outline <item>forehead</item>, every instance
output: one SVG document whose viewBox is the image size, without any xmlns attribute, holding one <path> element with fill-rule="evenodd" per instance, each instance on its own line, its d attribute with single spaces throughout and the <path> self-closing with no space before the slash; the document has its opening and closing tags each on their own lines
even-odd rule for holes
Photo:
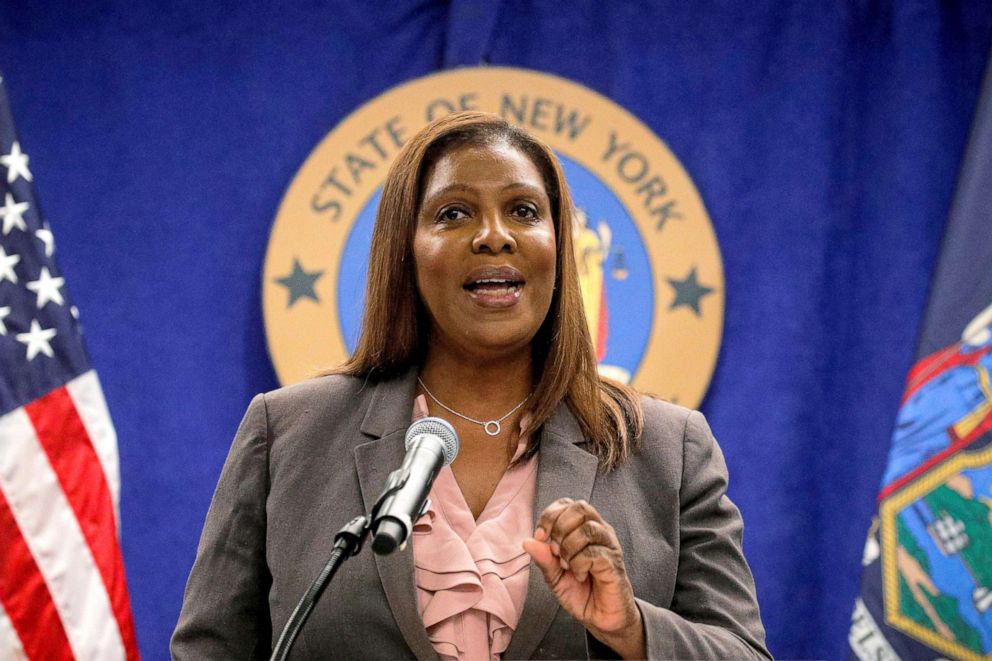
<svg viewBox="0 0 992 661">
<path fill-rule="evenodd" d="M 503 187 L 512 184 L 522 184 L 535 187 L 546 194 L 544 180 L 540 171 L 529 155 L 508 142 L 502 141 L 494 144 L 472 144 L 455 146 L 444 151 L 427 169 L 424 181 L 424 199 L 428 198 L 447 187 L 454 185 L 472 188 Z"/>
</svg>

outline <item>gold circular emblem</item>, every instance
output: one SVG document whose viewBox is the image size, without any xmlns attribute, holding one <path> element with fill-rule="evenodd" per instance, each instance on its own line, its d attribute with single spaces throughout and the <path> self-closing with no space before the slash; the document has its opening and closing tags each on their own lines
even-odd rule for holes
<svg viewBox="0 0 992 661">
<path fill-rule="evenodd" d="M 720 251 L 706 209 L 685 169 L 663 142 L 629 112 L 608 99 L 576 83 L 544 73 L 512 68 L 488 67 L 446 71 L 404 83 L 376 97 L 343 120 L 313 150 L 289 186 L 274 220 L 263 269 L 262 300 L 269 351 L 281 384 L 297 382 L 345 360 L 358 338 L 372 221 L 387 168 L 405 140 L 430 121 L 455 110 L 491 111 L 543 138 L 560 156 L 578 209 L 575 248 L 587 318 L 594 339 L 601 372 L 644 391 L 690 407 L 698 407 L 710 382 L 723 333 L 724 285 Z"/>
</svg>

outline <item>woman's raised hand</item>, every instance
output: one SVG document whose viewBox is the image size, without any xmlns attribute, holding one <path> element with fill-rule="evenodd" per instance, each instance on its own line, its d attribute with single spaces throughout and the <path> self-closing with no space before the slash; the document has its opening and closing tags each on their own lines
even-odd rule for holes
<svg viewBox="0 0 992 661">
<path fill-rule="evenodd" d="M 590 503 L 564 498 L 549 505 L 541 514 L 534 537 L 524 541 L 523 546 L 542 572 L 549 587 L 565 610 L 599 640 L 625 658 L 644 658 L 646 654 L 645 638 L 641 615 L 634 598 L 632 587 L 626 573 L 622 550 L 614 530 Z"/>
</svg>

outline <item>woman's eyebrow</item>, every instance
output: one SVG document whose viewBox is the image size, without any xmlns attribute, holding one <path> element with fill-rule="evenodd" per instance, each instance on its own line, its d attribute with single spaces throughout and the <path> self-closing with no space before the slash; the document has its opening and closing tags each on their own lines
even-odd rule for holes
<svg viewBox="0 0 992 661">
<path fill-rule="evenodd" d="M 458 182 L 452 182 L 436 190 L 427 190 L 424 200 L 431 200 L 442 196 L 448 193 L 459 192 L 478 193 L 477 188 L 470 185 Z M 503 186 L 499 191 L 502 192 L 513 189 L 522 189 L 536 194 L 540 193 L 544 193 L 543 189 L 525 182 L 512 182 Z"/>
<path fill-rule="evenodd" d="M 528 183 L 524 182 L 513 182 L 505 185 L 501 190 L 504 191 L 516 188 L 520 188 L 537 193 L 542 193 L 545 191 L 543 189 Z"/>
<path fill-rule="evenodd" d="M 450 192 L 473 192 L 475 191 L 474 187 L 463 183 L 454 182 L 444 186 L 436 191 L 432 190 L 427 190 L 426 199 L 434 198 Z"/>
</svg>

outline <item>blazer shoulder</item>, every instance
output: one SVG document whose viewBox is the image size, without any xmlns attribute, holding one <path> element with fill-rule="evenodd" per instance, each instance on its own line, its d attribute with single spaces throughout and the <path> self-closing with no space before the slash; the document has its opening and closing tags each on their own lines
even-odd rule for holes
<svg viewBox="0 0 992 661">
<path fill-rule="evenodd" d="M 690 418 L 694 414 L 701 416 L 698 412 L 680 405 L 642 394 L 640 399 L 644 420 L 643 440 L 651 442 L 651 439 L 663 439 L 678 442 L 684 437 Z"/>
<path fill-rule="evenodd" d="M 636 453 L 644 461 L 656 468 L 658 463 L 678 467 L 681 472 L 684 463 L 697 454 L 707 456 L 721 453 L 704 415 L 698 411 L 648 396 L 641 396 L 641 403 L 644 420 L 644 425 Z"/>
<path fill-rule="evenodd" d="M 329 408 L 338 408 L 342 411 L 353 410 L 355 400 L 363 395 L 363 391 L 368 391 L 368 387 L 364 379 L 348 375 L 334 374 L 314 378 L 267 392 L 262 395 L 269 415 L 278 417 L 287 414 L 292 414 L 317 409 L 325 411 Z"/>
</svg>

